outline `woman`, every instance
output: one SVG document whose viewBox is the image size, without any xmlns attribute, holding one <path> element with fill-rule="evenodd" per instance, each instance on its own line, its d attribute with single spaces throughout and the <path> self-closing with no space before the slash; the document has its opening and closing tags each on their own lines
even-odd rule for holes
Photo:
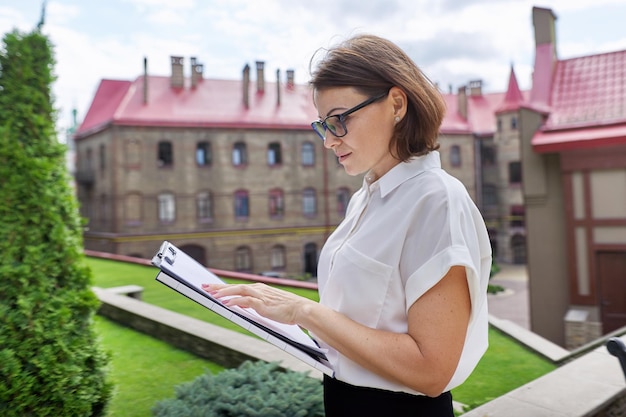
<svg viewBox="0 0 626 417">
<path fill-rule="evenodd" d="M 491 250 L 483 219 L 462 184 L 441 169 L 437 138 L 446 106 L 438 90 L 402 50 L 386 39 L 360 34 L 327 51 L 312 74 L 313 99 L 320 118 L 311 124 L 327 149 L 332 150 L 349 175 L 365 174 L 362 188 L 352 197 L 344 220 L 329 238 L 321 252 L 318 267 L 319 303 L 262 284 L 211 286 L 205 288 L 217 297 L 239 295 L 228 300 L 228 304 L 254 308 L 259 313 L 272 319 L 306 328 L 329 352 L 328 356 L 335 369 L 335 378 L 324 378 L 324 399 L 327 416 L 377 415 L 386 416 L 453 416 L 451 390 L 467 378 L 487 348 L 487 313 L 486 290 L 491 262 Z"/>
</svg>

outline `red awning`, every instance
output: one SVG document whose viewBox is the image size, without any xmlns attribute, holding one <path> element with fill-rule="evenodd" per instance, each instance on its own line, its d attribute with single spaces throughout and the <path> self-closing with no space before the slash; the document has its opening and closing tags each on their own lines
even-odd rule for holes
<svg viewBox="0 0 626 417">
<path fill-rule="evenodd" d="M 579 149 L 585 149 L 609 146 L 613 145 L 626 144 L 626 124 L 618 124 L 620 125 L 596 126 L 564 130 L 542 131 L 537 131 L 532 139 L 532 146 L 534 151 L 540 153 L 551 153 Z"/>
</svg>

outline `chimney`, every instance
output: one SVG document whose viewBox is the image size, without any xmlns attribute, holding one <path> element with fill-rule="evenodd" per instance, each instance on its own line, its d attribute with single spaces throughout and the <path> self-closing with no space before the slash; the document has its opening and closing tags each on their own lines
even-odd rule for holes
<svg viewBox="0 0 626 417">
<path fill-rule="evenodd" d="M 276 78 L 277 98 L 277 107 L 279 107 L 281 103 L 281 97 L 280 78 L 280 69 L 277 69 L 276 74 Z"/>
<path fill-rule="evenodd" d="M 552 88 L 552 78 L 558 59 L 556 47 L 556 40 L 555 27 L 556 17 L 551 9 L 533 7 L 532 12 L 535 40 L 535 61 L 532 76 L 532 86 L 530 96 L 530 101 L 536 108 L 549 107 Z"/>
<path fill-rule="evenodd" d="M 248 64 L 246 64 L 243 70 L 243 103 L 245 108 L 248 109 L 249 107 L 249 95 L 250 73 L 250 68 Z"/>
<path fill-rule="evenodd" d="M 262 61 L 258 61 L 256 62 L 257 74 L 257 93 L 263 93 L 265 88 L 264 81 L 264 62 Z"/>
<path fill-rule="evenodd" d="M 465 120 L 467 120 L 467 110 L 468 112 L 467 106 L 468 102 L 467 97 L 466 86 L 462 86 L 458 88 L 457 102 L 458 100 L 458 112 L 461 117 Z"/>
<path fill-rule="evenodd" d="M 196 88 L 198 84 L 203 78 L 203 64 L 198 63 L 196 57 L 192 57 L 190 58 L 191 62 L 191 86 L 192 88 Z"/>
<path fill-rule="evenodd" d="M 482 80 L 474 80 L 469 82 L 470 96 L 481 96 L 482 94 Z"/>
<path fill-rule="evenodd" d="M 183 60 L 183 57 L 177 56 L 171 56 L 171 71 L 172 71 L 170 84 L 172 88 L 183 88 L 184 86 Z"/>
<path fill-rule="evenodd" d="M 147 57 L 144 57 L 144 67 L 143 88 L 143 103 L 144 105 L 148 103 L 148 78 L 147 61 Z"/>
<path fill-rule="evenodd" d="M 286 72 L 286 85 L 288 90 L 293 90 L 295 87 L 295 73 L 293 69 L 288 69 Z"/>
<path fill-rule="evenodd" d="M 536 46 L 549 43 L 556 45 L 555 23 L 557 18 L 551 9 L 537 7 L 533 7 L 532 14 L 535 36 L 535 42 Z"/>
</svg>

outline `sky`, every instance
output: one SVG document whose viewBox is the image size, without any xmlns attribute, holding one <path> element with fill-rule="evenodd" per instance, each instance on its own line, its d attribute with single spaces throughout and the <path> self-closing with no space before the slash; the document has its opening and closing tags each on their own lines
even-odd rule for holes
<svg viewBox="0 0 626 417">
<path fill-rule="evenodd" d="M 193 56 L 204 66 L 204 78 L 241 79 L 244 65 L 255 67 L 255 61 L 265 61 L 266 80 L 273 81 L 278 68 L 284 78 L 286 69 L 294 70 L 296 83 L 308 82 L 310 58 L 321 48 L 329 47 L 357 33 L 370 33 L 390 39 L 404 49 L 425 73 L 445 91 L 455 91 L 472 80 L 482 79 L 485 92 L 505 91 L 512 65 L 522 89 L 529 89 L 534 58 L 533 6 L 551 8 L 557 17 L 556 28 L 558 57 L 564 59 L 626 49 L 626 0 L 402 0 L 55 0 L 0 0 L 0 35 L 16 30 L 30 32 L 40 20 L 45 2 L 45 22 L 42 30 L 54 44 L 56 81 L 53 87 L 58 120 L 59 139 L 64 139 L 66 129 L 72 126 L 74 109 L 81 124 L 101 79 L 133 80 L 143 74 L 143 60 L 147 58 L 149 74 L 167 76 L 171 73 L 170 56 L 184 56 L 186 75 L 190 74 L 189 58 Z"/>
</svg>

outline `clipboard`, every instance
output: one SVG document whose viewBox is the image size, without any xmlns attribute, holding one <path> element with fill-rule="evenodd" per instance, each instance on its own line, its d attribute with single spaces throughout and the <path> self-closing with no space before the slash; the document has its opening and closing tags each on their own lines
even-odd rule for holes
<svg viewBox="0 0 626 417">
<path fill-rule="evenodd" d="M 211 283 L 224 283 L 221 279 L 184 252 L 169 242 L 165 240 L 152 260 L 152 264 L 160 269 L 155 279 L 179 293 L 223 317 L 329 376 L 333 376 L 332 365 L 328 362 L 325 349 L 320 348 L 315 341 L 297 325 L 289 325 L 271 320 L 260 315 L 253 309 L 236 306 L 227 306 L 202 289 L 202 284 Z"/>
</svg>

